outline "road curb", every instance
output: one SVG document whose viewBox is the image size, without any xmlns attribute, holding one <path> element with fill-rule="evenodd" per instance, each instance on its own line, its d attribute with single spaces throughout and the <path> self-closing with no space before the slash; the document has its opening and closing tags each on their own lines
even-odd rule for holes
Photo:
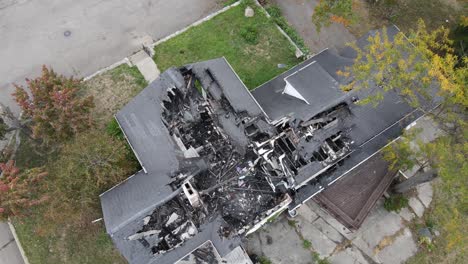
<svg viewBox="0 0 468 264">
<path fill-rule="evenodd" d="M 7 222 L 9 226 L 11 232 L 14 238 L 19 250 L 25 264 L 30 264 L 28 259 L 26 255 L 19 239 L 17 235 L 15 227 L 11 223 L 9 219 Z"/>
<path fill-rule="evenodd" d="M 130 61 L 129 61 L 128 57 L 126 57 L 121 60 L 108 66 L 101 69 L 88 76 L 83 78 L 83 81 L 86 81 L 98 75 L 113 69 L 123 64 L 128 64 L 126 65 L 132 66 Z"/>
<path fill-rule="evenodd" d="M 191 28 L 209 20 L 218 15 L 225 12 L 233 7 L 239 5 L 242 1 L 238 1 L 217 11 L 212 13 L 201 19 L 191 24 L 186 27 L 175 32 L 152 43 L 148 45 L 149 48 L 154 49 L 154 47 L 172 38 L 177 36 Z M 126 57 L 121 60 L 116 62 L 109 66 L 103 68 L 83 78 L 83 81 L 86 81 L 100 74 L 104 73 L 117 67 L 123 64 L 126 64 L 130 66 L 135 66 L 130 62 L 129 57 Z M 138 51 L 134 53 L 135 55 Z"/>
</svg>

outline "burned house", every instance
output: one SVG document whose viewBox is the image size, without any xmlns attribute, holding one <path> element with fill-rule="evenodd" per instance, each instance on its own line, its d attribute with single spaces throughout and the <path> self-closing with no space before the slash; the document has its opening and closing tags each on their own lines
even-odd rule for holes
<svg viewBox="0 0 468 264">
<path fill-rule="evenodd" d="M 359 100 L 368 96 L 369 90 L 342 92 L 339 86 L 351 81 L 338 75 L 337 71 L 352 64 L 354 55 L 352 49 L 346 49 L 340 54 L 325 50 L 250 92 L 224 58 L 195 63 L 167 70 L 117 113 L 116 118 L 143 169 L 100 196 L 107 231 L 120 251 L 130 263 L 174 263 L 194 253 L 205 256 L 207 262 L 249 263 L 230 261 L 232 253 L 241 250 L 241 239 L 256 230 L 271 217 L 285 210 L 292 211 L 348 173 L 401 134 L 401 130 L 423 113 L 407 105 L 395 92 L 388 92 L 383 102 L 377 106 L 356 104 Z M 207 244 L 214 249 L 218 257 L 205 253 Z M 395 34 L 396 28 L 389 28 L 389 35 Z"/>
</svg>

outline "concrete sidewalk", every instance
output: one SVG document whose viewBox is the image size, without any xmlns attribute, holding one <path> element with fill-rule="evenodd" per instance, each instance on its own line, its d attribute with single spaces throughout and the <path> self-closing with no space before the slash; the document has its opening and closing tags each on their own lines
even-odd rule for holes
<svg viewBox="0 0 468 264">
<path fill-rule="evenodd" d="M 20 252 L 13 235 L 10 230 L 8 224 L 4 222 L 0 222 L 0 264 L 24 264 L 24 262 Z"/>
<path fill-rule="evenodd" d="M 51 0 L 46 2 L 34 0 L 0 0 L 0 53 L 2 60 L 0 64 L 0 102 L 8 106 L 18 115 L 19 109 L 12 99 L 13 83 L 23 84 L 26 77 L 33 78 L 40 74 L 42 64 L 50 66 L 60 74 L 84 77 L 118 61 L 141 49 L 143 43 L 160 39 L 195 22 L 222 7 L 222 0 L 137 0 L 130 2 L 122 0 L 84 0 L 80 1 L 64 0 Z M 20 252 L 7 223 L 0 223 L 0 264 L 24 264 Z M 158 74 L 156 66 L 148 56 L 136 61 L 136 66 L 140 69 L 147 80 L 152 81 Z"/>
</svg>

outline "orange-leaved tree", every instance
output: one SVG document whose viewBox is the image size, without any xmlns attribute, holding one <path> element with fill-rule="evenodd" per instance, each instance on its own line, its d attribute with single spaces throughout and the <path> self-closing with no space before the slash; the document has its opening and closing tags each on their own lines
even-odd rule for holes
<svg viewBox="0 0 468 264">
<path fill-rule="evenodd" d="M 30 118 L 32 122 L 32 126 L 33 136 L 43 140 L 46 144 L 53 140 L 63 141 L 69 138 L 75 134 L 88 128 L 92 125 L 91 111 L 94 106 L 93 98 L 89 96 L 84 98 L 81 94 L 83 85 L 81 80 L 71 77 L 66 77 L 57 73 L 43 65 L 41 77 L 33 79 L 26 79 L 27 86 L 30 93 L 22 86 L 15 84 L 16 90 L 13 95 L 16 101 L 23 111 L 25 118 Z"/>
<path fill-rule="evenodd" d="M 14 165 L 14 161 L 11 160 L 5 163 L 0 163 L 0 170 L 2 171 L 2 175 L 0 178 L 0 219 L 6 219 L 11 216 L 22 216 L 26 210 L 31 207 L 42 203 L 48 199 L 48 195 L 43 195 L 40 190 L 43 186 L 42 181 L 48 174 L 41 168 L 30 169 L 20 173 L 20 170 Z"/>
</svg>

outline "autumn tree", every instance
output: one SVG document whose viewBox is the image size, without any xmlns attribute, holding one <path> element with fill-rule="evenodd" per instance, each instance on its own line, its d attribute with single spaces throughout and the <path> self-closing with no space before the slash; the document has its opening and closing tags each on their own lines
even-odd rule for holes
<svg viewBox="0 0 468 264">
<path fill-rule="evenodd" d="M 14 165 L 14 161 L 11 160 L 6 163 L 0 163 L 0 168 L 2 172 L 2 175 L 0 179 L 0 219 L 4 220 L 12 216 L 22 216 L 26 210 L 33 206 L 43 203 L 48 199 L 48 195 L 42 195 L 41 191 L 43 180 L 48 174 L 41 168 L 30 169 L 20 173 L 20 170 Z"/>
<path fill-rule="evenodd" d="M 342 24 L 346 26 L 354 22 L 357 18 L 353 11 L 353 0 L 320 0 L 318 4 L 314 9 L 312 17 L 312 21 L 316 27 L 318 32 L 320 32 L 322 27 L 324 26 L 329 27 L 333 22 Z"/>
<path fill-rule="evenodd" d="M 466 212 L 468 197 L 468 161 L 468 128 L 466 120 L 468 103 L 467 89 L 468 85 L 468 60 L 466 56 L 460 58 L 454 55 L 448 30 L 443 27 L 430 31 L 426 29 L 424 22 L 419 20 L 416 29 L 410 31 L 406 36 L 400 32 L 392 39 L 388 37 L 385 30 L 368 38 L 368 45 L 362 49 L 351 43 L 357 54 L 356 62 L 339 74 L 352 77 L 352 81 L 343 87 L 344 91 L 367 89 L 372 89 L 368 98 L 364 98 L 359 102 L 378 104 L 390 90 L 396 92 L 411 106 L 423 110 L 441 132 L 434 141 L 422 142 L 418 131 L 410 131 L 384 149 L 384 157 L 394 166 L 404 171 L 416 165 L 421 168 L 409 181 L 396 184 L 396 191 L 403 192 L 418 184 L 431 179 L 436 176 L 441 180 L 436 191 L 439 197 L 431 214 L 444 232 L 447 255 L 453 255 L 450 250 L 463 247 L 467 244 L 466 227 Z M 435 108 L 424 107 L 427 102 L 434 102 L 439 106 Z"/>
<path fill-rule="evenodd" d="M 374 89 L 367 98 L 363 98 L 360 102 L 364 104 L 368 103 L 377 104 L 383 99 L 386 92 L 395 91 L 409 104 L 414 107 L 426 111 L 426 115 L 432 117 L 439 127 L 452 142 L 465 143 L 466 139 L 467 123 L 465 119 L 468 102 L 467 92 L 468 80 L 467 57 L 462 58 L 463 65 L 457 67 L 459 58 L 453 54 L 452 42 L 448 37 L 449 31 L 443 27 L 431 31 L 427 30 L 423 20 L 419 20 L 415 30 L 411 30 L 407 36 L 401 32 L 397 33 L 393 39 L 389 38 L 385 29 L 368 38 L 368 45 L 361 49 L 355 44 L 349 44 L 356 50 L 357 56 L 354 64 L 338 74 L 354 78 L 350 83 L 342 87 L 344 91 L 368 89 Z M 417 137 L 417 133 L 407 133 L 406 137 L 396 142 L 389 150 L 392 154 L 387 153 L 387 157 L 391 156 L 394 164 L 397 160 L 400 167 L 408 167 L 409 163 L 424 160 L 428 161 L 432 167 L 436 167 L 434 160 L 439 160 L 430 145 L 419 144 L 418 148 L 410 149 L 407 145 Z M 424 102 L 437 102 L 437 109 L 426 109 Z M 380 89 L 375 89 L 376 85 Z"/>
<path fill-rule="evenodd" d="M 354 77 L 352 81 L 343 87 L 344 91 L 367 89 L 372 89 L 377 85 L 378 89 L 366 98 L 361 99 L 361 103 L 369 103 L 378 104 L 383 98 L 385 93 L 389 91 L 396 91 L 408 103 L 415 108 L 426 109 L 421 107 L 423 102 L 437 101 L 440 105 L 437 111 L 425 113 L 437 119 L 442 127 L 454 135 L 461 131 L 466 124 L 463 119 L 458 118 L 464 111 L 468 103 L 467 88 L 468 78 L 467 57 L 461 59 L 465 63 L 460 67 L 456 67 L 460 59 L 453 54 L 452 41 L 448 38 L 449 32 L 444 26 L 431 31 L 427 30 L 424 21 L 419 19 L 416 30 L 411 30 L 407 36 L 401 32 L 397 33 L 393 39 L 389 38 L 385 29 L 368 38 L 368 45 L 362 49 L 353 43 L 349 45 L 356 50 L 357 56 L 353 65 L 338 74 Z"/>
<path fill-rule="evenodd" d="M 72 141 L 66 143 L 61 149 L 59 158 L 50 164 L 50 186 L 51 202 L 46 217 L 55 226 L 65 224 L 71 226 L 86 226 L 93 220 L 100 217 L 99 195 L 106 190 L 124 180 L 131 174 L 135 172 L 136 165 L 132 161 L 128 159 L 128 149 L 122 140 L 115 139 L 105 133 L 93 131 L 78 134 Z"/>
<path fill-rule="evenodd" d="M 88 128 L 92 125 L 92 121 L 90 113 L 94 105 L 92 97 L 82 97 L 80 93 L 82 86 L 81 80 L 57 74 L 53 70 L 43 66 L 41 76 L 35 79 L 26 79 L 27 89 L 19 85 L 15 85 L 16 90 L 13 96 L 21 108 L 26 119 L 31 118 L 33 137 L 42 139 L 46 143 L 57 140 L 61 141 L 69 138 L 73 135 Z"/>
</svg>

